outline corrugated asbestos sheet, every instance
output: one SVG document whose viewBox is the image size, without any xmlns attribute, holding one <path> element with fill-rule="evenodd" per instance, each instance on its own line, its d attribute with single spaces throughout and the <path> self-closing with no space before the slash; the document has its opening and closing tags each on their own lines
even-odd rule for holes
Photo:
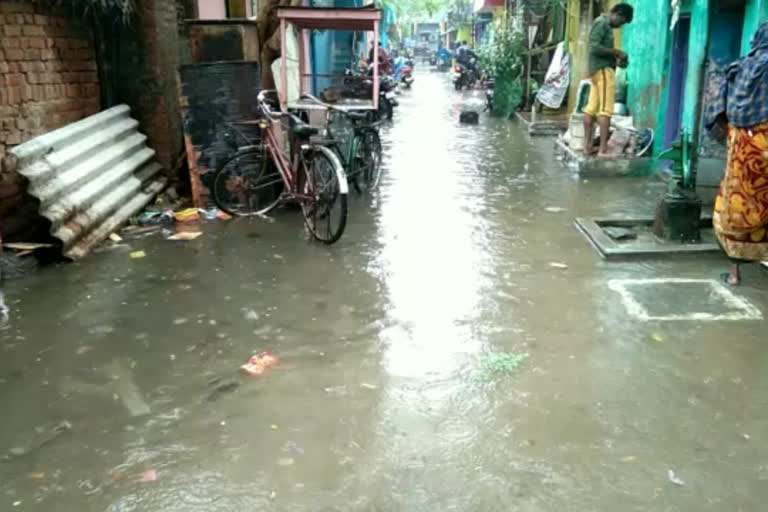
<svg viewBox="0 0 768 512">
<path fill-rule="evenodd" d="M 128 105 L 120 105 L 33 139 L 16 147 L 11 151 L 18 159 L 18 171 L 29 180 L 28 193 L 40 200 L 40 214 L 52 222 L 51 234 L 63 242 L 63 255 L 73 259 L 81 258 L 154 198 L 165 187 L 165 177 L 154 158 L 155 152 L 146 146 L 146 136 L 138 132 L 138 122 L 130 117 Z"/>
</svg>

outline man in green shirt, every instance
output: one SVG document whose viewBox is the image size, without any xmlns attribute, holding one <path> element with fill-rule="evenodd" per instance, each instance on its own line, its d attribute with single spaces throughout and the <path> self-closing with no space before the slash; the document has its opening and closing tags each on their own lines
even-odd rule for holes
<svg viewBox="0 0 768 512">
<path fill-rule="evenodd" d="M 628 58 L 626 53 L 614 47 L 613 29 L 618 28 L 627 23 L 631 22 L 633 18 L 633 8 L 629 4 L 619 3 L 612 8 L 609 14 L 601 14 L 593 23 L 589 34 L 588 59 L 589 73 L 591 81 L 590 93 L 588 103 L 584 110 L 584 132 L 585 142 L 584 149 L 585 155 L 590 156 L 596 152 L 593 143 L 594 133 L 594 122 L 597 117 L 600 128 L 600 144 L 598 156 L 603 157 L 607 156 L 607 145 L 610 127 L 610 121 L 614 106 L 615 88 L 615 65 L 622 67 L 628 66 Z"/>
</svg>

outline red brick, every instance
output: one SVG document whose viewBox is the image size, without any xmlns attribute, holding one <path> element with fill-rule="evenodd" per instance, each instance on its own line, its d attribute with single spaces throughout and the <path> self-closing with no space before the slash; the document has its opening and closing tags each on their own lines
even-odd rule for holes
<svg viewBox="0 0 768 512">
<path fill-rule="evenodd" d="M 23 14 L 24 22 L 28 24 L 33 25 L 35 22 L 34 18 L 34 14 Z"/>
<path fill-rule="evenodd" d="M 39 49 L 27 48 L 29 49 L 24 50 L 24 59 L 27 60 L 40 60 L 41 56 L 41 50 Z"/>
<path fill-rule="evenodd" d="M 84 84 L 83 87 L 83 92 L 84 96 L 89 97 L 93 97 L 98 95 L 99 93 L 99 89 L 98 84 L 88 83 L 90 84 Z"/>
<path fill-rule="evenodd" d="M 56 52 L 52 49 L 46 48 L 44 48 L 40 50 L 40 59 L 45 60 L 55 60 L 56 58 Z"/>
<path fill-rule="evenodd" d="M 32 99 L 32 86 L 28 84 L 23 84 L 21 88 L 22 97 L 24 101 L 28 101 Z"/>
<path fill-rule="evenodd" d="M 68 68 L 65 63 L 57 60 L 51 60 L 44 63 L 38 63 L 46 69 L 46 70 L 59 72 L 64 71 Z"/>
<path fill-rule="evenodd" d="M 7 36 L 20 36 L 22 32 L 21 26 L 17 25 L 10 24 L 6 24 L 3 28 L 3 33 Z"/>
<path fill-rule="evenodd" d="M 0 60 L 0 73 L 4 74 L 9 72 L 9 63 L 4 60 Z"/>
<path fill-rule="evenodd" d="M 46 48 L 46 39 L 42 37 L 31 37 L 29 38 L 28 39 L 28 46 L 31 48 L 36 48 L 41 49 Z"/>
<path fill-rule="evenodd" d="M 15 121 L 16 128 L 23 131 L 27 128 L 27 123 L 25 119 L 21 117 L 18 117 Z"/>
<path fill-rule="evenodd" d="M 6 88 L 8 95 L 8 104 L 19 104 L 22 100 L 22 93 L 20 87 L 16 86 L 17 87 L 8 87 Z"/>
<path fill-rule="evenodd" d="M 70 44 L 70 39 L 66 38 L 57 37 L 56 39 L 55 37 L 55 47 L 58 48 L 69 48 L 71 43 Z"/>
<path fill-rule="evenodd" d="M 43 36 L 45 35 L 42 28 L 40 26 L 32 25 L 24 25 L 22 28 L 22 34 L 26 36 Z"/>
<path fill-rule="evenodd" d="M 8 145 L 16 145 L 21 144 L 22 140 L 22 135 L 20 131 L 16 130 L 8 131 L 4 141 Z"/>
<path fill-rule="evenodd" d="M 8 62 L 8 72 L 18 72 L 20 71 L 19 62 Z"/>
<path fill-rule="evenodd" d="M 21 39 L 17 37 L 7 37 L 0 40 L 0 47 L 5 48 L 21 48 Z"/>
<path fill-rule="evenodd" d="M 56 40 L 52 38 L 48 37 L 50 38 L 46 38 L 45 41 L 46 48 L 52 48 L 55 46 Z"/>
<path fill-rule="evenodd" d="M 24 75 L 20 73 L 10 73 L 6 75 L 6 81 L 7 85 L 12 86 L 21 86 L 24 80 Z"/>
<path fill-rule="evenodd" d="M 34 15 L 34 21 L 36 25 L 47 25 L 50 23 L 50 19 L 48 16 L 40 15 Z"/>
<path fill-rule="evenodd" d="M 68 84 L 70 85 L 66 85 L 66 87 L 67 97 L 72 98 L 79 97 L 81 94 L 81 89 L 79 85 L 75 84 Z"/>
<path fill-rule="evenodd" d="M 42 62 L 36 61 L 31 62 L 23 62 L 19 63 L 20 65 L 21 71 L 25 72 L 34 71 L 46 71 L 46 66 Z"/>
<path fill-rule="evenodd" d="M 0 12 L 5 13 L 34 13 L 34 8 L 33 4 L 25 2 L 13 1 L 11 2 L 0 2 Z"/>
<path fill-rule="evenodd" d="M 5 50 L 6 58 L 9 61 L 16 61 L 23 60 L 24 56 L 24 52 L 18 48 L 9 48 Z"/>
</svg>

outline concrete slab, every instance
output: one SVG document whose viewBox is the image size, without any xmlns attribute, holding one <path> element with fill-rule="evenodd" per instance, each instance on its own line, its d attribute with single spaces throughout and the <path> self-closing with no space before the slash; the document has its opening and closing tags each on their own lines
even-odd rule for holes
<svg viewBox="0 0 768 512">
<path fill-rule="evenodd" d="M 590 243 L 604 259 L 614 259 L 634 257 L 652 257 L 681 254 L 688 254 L 715 253 L 721 250 L 715 239 L 712 229 L 711 218 L 702 218 L 701 222 L 702 234 L 702 242 L 697 244 L 685 244 L 658 240 L 652 232 L 653 218 L 626 219 L 604 218 L 575 218 L 575 225 L 585 236 Z M 610 238 L 603 229 L 607 227 L 620 227 L 634 230 L 638 234 L 636 239 L 618 241 Z"/>
<path fill-rule="evenodd" d="M 536 121 L 532 121 L 530 113 L 526 112 L 515 112 L 515 116 L 521 123 L 525 125 L 529 134 L 533 136 L 556 136 L 561 134 L 567 130 L 568 125 L 566 115 L 561 113 L 553 114 L 539 113 Z"/>
<path fill-rule="evenodd" d="M 716 321 L 763 320 L 762 312 L 744 298 L 736 295 L 729 288 L 714 280 L 675 278 L 657 278 L 653 279 L 616 279 L 609 281 L 608 287 L 619 294 L 628 313 L 636 319 L 644 321 Z"/>
<path fill-rule="evenodd" d="M 649 157 L 636 157 L 630 158 L 626 157 L 609 159 L 592 157 L 588 158 L 580 151 L 575 151 L 564 142 L 561 136 L 555 140 L 555 151 L 557 156 L 566 166 L 582 175 L 603 176 L 648 175 L 655 171 L 656 160 Z"/>
</svg>

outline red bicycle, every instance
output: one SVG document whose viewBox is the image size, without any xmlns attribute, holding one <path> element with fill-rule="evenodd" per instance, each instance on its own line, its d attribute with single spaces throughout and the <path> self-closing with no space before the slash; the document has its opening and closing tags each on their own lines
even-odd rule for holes
<svg viewBox="0 0 768 512">
<path fill-rule="evenodd" d="M 257 105 L 260 115 L 257 120 L 239 122 L 234 124 L 258 125 L 260 137 L 255 144 L 240 147 L 214 174 L 211 189 L 214 202 L 222 210 L 234 216 L 263 215 L 285 201 L 294 201 L 300 205 L 307 228 L 315 239 L 328 244 L 336 242 L 342 235 L 346 226 L 348 185 L 344 170 L 336 154 L 323 143 L 310 140 L 319 131 L 291 113 L 271 109 L 277 98 L 275 90 L 264 90 L 257 95 Z"/>
</svg>

